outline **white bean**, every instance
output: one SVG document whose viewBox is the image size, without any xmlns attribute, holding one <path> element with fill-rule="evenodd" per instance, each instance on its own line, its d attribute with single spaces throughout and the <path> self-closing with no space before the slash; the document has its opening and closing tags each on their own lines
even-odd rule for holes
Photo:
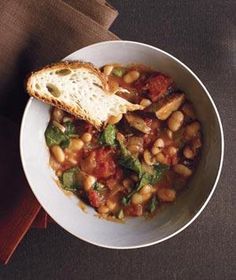
<svg viewBox="0 0 236 280">
<path fill-rule="evenodd" d="M 162 188 L 157 191 L 158 198 L 164 202 L 171 202 L 175 200 L 176 196 L 176 191 L 172 189 L 164 188 Z"/>
<path fill-rule="evenodd" d="M 136 193 L 132 196 L 131 200 L 132 204 L 136 204 L 134 205 L 141 204 L 143 202 L 143 198 L 141 194 L 137 193 Z"/>
<path fill-rule="evenodd" d="M 86 143 L 89 143 L 92 139 L 92 134 L 87 132 L 85 133 L 81 136 L 81 140 Z"/>
<path fill-rule="evenodd" d="M 163 148 L 165 145 L 164 140 L 162 138 L 158 138 L 154 143 L 153 145 L 154 147 Z"/>
<path fill-rule="evenodd" d="M 184 116 L 182 112 L 180 111 L 175 111 L 175 113 L 174 111 L 168 120 L 168 126 L 170 130 L 174 132 L 178 130 L 181 126 L 183 122 L 184 118 Z"/>
<path fill-rule="evenodd" d="M 143 154 L 144 160 L 147 165 L 153 165 L 155 163 L 155 159 L 149 151 L 150 150 L 145 150 Z"/>
<path fill-rule="evenodd" d="M 132 83 L 137 80 L 140 76 L 140 73 L 138 71 L 134 70 L 130 71 L 126 74 L 125 75 L 123 78 L 126 83 Z"/>
<path fill-rule="evenodd" d="M 177 152 L 178 151 L 177 148 L 176 148 L 172 146 L 168 147 L 168 153 L 170 156 L 174 156 Z"/>
<path fill-rule="evenodd" d="M 184 136 L 185 134 L 185 138 L 189 140 L 195 137 L 195 135 L 196 137 L 200 129 L 200 125 L 199 122 L 194 122 L 190 124 L 191 125 L 186 126 Z"/>
<path fill-rule="evenodd" d="M 153 103 L 148 99 L 145 98 L 141 100 L 140 105 L 144 107 L 145 108 L 151 105 Z"/>
<path fill-rule="evenodd" d="M 70 150 L 74 151 L 78 151 L 82 149 L 84 145 L 84 143 L 81 139 L 73 138 L 75 139 L 71 139 L 69 147 Z"/>
<path fill-rule="evenodd" d="M 157 161 L 158 162 L 164 164 L 166 164 L 166 158 L 163 153 L 159 152 L 161 153 L 159 153 L 155 156 Z"/>
<path fill-rule="evenodd" d="M 86 175 L 88 176 L 85 176 L 83 182 L 83 186 L 85 190 L 85 191 L 89 191 L 92 187 L 95 182 L 96 182 L 96 178 L 90 175 Z"/>
<path fill-rule="evenodd" d="M 188 159 L 193 159 L 194 157 L 195 156 L 193 151 L 192 150 L 189 146 L 186 146 L 183 151 L 184 156 Z"/>
<path fill-rule="evenodd" d="M 148 194 L 148 193 L 152 193 L 152 188 L 153 190 L 152 185 L 147 184 L 146 186 L 145 184 L 139 192 L 141 195 Z"/>
<path fill-rule="evenodd" d="M 160 148 L 153 146 L 151 150 L 152 154 L 155 155 L 156 155 L 161 152 Z"/>
<path fill-rule="evenodd" d="M 188 177 L 192 175 L 192 171 L 189 168 L 182 164 L 178 164 L 174 166 L 173 169 L 175 172 L 184 177 Z"/>
<path fill-rule="evenodd" d="M 59 163 L 63 163 L 65 160 L 65 154 L 61 147 L 57 145 L 55 145 L 51 147 L 51 151 L 54 157 Z"/>
</svg>

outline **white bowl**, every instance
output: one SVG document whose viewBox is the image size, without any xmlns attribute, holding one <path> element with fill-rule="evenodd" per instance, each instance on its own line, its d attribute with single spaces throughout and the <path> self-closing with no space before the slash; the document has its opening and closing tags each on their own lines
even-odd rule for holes
<svg viewBox="0 0 236 280">
<path fill-rule="evenodd" d="M 44 132 L 49 120 L 49 106 L 42 103 L 32 98 L 28 101 L 23 117 L 20 136 L 20 147 L 22 163 L 26 176 L 34 194 L 42 206 L 56 222 L 69 232 L 81 239 L 90 243 L 104 247 L 120 249 L 135 248 L 147 246 L 161 242 L 175 235 L 192 223 L 205 207 L 212 195 L 218 181 L 222 167 L 224 146 L 222 125 L 215 105 L 208 91 L 199 79 L 188 67 L 171 55 L 157 48 L 145 44 L 127 41 L 110 41 L 92 45 L 79 50 L 64 59 L 69 60 L 81 60 L 88 61 L 99 67 L 105 64 L 117 62 L 122 64 L 139 63 L 149 65 L 158 70 L 171 76 L 180 88 L 185 91 L 187 96 L 193 103 L 203 127 L 204 143 L 201 160 L 195 174 L 189 184 L 189 188 L 180 195 L 176 202 L 166 207 L 152 219 L 147 220 L 143 218 L 131 218 L 124 224 L 107 221 L 96 217 L 93 209 L 88 206 L 88 213 L 84 213 L 79 206 L 79 199 L 74 196 L 68 196 L 54 183 L 55 176 L 48 163 L 49 157 L 48 149 L 45 143 Z"/>
</svg>

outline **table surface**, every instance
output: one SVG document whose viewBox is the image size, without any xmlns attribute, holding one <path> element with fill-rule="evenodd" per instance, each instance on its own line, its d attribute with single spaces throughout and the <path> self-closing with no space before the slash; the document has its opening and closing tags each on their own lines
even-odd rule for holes
<svg viewBox="0 0 236 280">
<path fill-rule="evenodd" d="M 115 33 L 122 39 L 138 41 L 154 45 L 171 53 L 185 63 L 199 76 L 210 92 L 219 110 L 223 123 L 225 138 L 225 155 L 223 171 L 217 188 L 207 207 L 196 221 L 188 228 L 175 237 L 158 245 L 136 250 L 108 250 L 91 245 L 77 239 L 65 231 L 57 225 L 50 225 L 47 230 L 30 230 L 16 251 L 10 262 L 6 267 L 0 266 L 0 279 L 90 279 L 163 279 L 208 279 L 236 279 L 235 207 L 236 195 L 235 189 L 236 177 L 235 171 L 236 137 L 235 117 L 236 119 L 235 76 L 236 57 L 234 12 L 236 7 L 235 1 L 183 0 L 131 0 L 111 0 L 111 4 L 119 10 L 120 14 L 111 29 Z"/>
</svg>

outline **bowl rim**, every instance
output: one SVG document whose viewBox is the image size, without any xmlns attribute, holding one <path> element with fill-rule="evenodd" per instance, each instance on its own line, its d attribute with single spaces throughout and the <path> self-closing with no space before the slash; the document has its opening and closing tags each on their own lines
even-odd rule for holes
<svg viewBox="0 0 236 280">
<path fill-rule="evenodd" d="M 82 50 L 86 50 L 88 48 L 100 46 L 108 44 L 126 44 L 137 45 L 149 48 L 164 54 L 172 59 L 179 64 L 193 76 L 202 87 L 210 102 L 215 112 L 220 130 L 221 148 L 220 160 L 216 177 L 215 181 L 209 194 L 205 201 L 198 211 L 194 215 L 186 224 L 176 231 L 159 240 L 139 245 L 123 246 L 113 246 L 102 244 L 83 238 L 79 237 L 74 233 L 69 230 L 60 224 L 51 212 L 50 215 L 55 221 L 59 225 L 68 232 L 79 239 L 102 248 L 113 249 L 135 249 L 142 248 L 158 244 L 171 238 L 175 236 L 184 230 L 192 224 L 199 216 L 205 208 L 209 202 L 212 197 L 218 183 L 222 170 L 223 163 L 224 157 L 224 135 L 223 128 L 220 116 L 216 106 L 210 94 L 205 86 L 201 81 L 199 77 L 186 65 L 174 56 L 171 54 L 161 49 L 148 44 L 134 41 L 124 40 L 114 40 L 110 41 L 105 41 L 97 43 L 92 44 L 77 50 L 70 54 L 61 60 L 67 60 L 71 56 Z M 27 113 L 34 98 L 30 97 L 25 107 L 21 123 L 20 132 L 19 142 L 20 150 L 20 155 L 23 168 L 26 178 L 32 191 L 36 198 L 39 202 L 43 209 L 47 212 L 47 207 L 41 201 L 33 187 L 31 187 L 29 176 L 28 176 L 23 153 L 23 130 L 25 125 Z"/>
</svg>

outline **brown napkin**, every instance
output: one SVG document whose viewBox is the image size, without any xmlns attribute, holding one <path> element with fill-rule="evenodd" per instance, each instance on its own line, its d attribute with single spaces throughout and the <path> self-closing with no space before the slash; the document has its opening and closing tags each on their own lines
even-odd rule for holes
<svg viewBox="0 0 236 280">
<path fill-rule="evenodd" d="M 86 15 L 90 17 L 98 23 L 102 25 L 103 27 L 108 29 L 111 25 L 115 19 L 117 17 L 118 13 L 114 8 L 104 1 L 94 0 L 85 0 L 87 1 L 81 0 L 63 0 L 63 1 Z"/>
<path fill-rule="evenodd" d="M 25 75 L 36 68 L 60 59 L 80 48 L 99 41 L 119 39 L 107 29 L 118 13 L 102 0 L 92 1 L 67 0 L 63 1 L 57 0 L 30 0 L 12 0 L 10 1 L 2 1 L 0 8 L 0 50 L 0 114 L 6 116 L 0 118 L 1 127 L 5 130 L 0 135 L 0 139 L 4 152 L 0 154 L 1 173 L 0 232 L 0 262 L 6 263 L 9 259 L 14 250 L 29 228 L 36 216 L 41 227 L 45 221 L 45 215 L 29 188 L 23 174 L 19 158 L 18 140 L 19 136 L 19 126 L 25 105 L 28 98 L 24 90 Z"/>
</svg>

